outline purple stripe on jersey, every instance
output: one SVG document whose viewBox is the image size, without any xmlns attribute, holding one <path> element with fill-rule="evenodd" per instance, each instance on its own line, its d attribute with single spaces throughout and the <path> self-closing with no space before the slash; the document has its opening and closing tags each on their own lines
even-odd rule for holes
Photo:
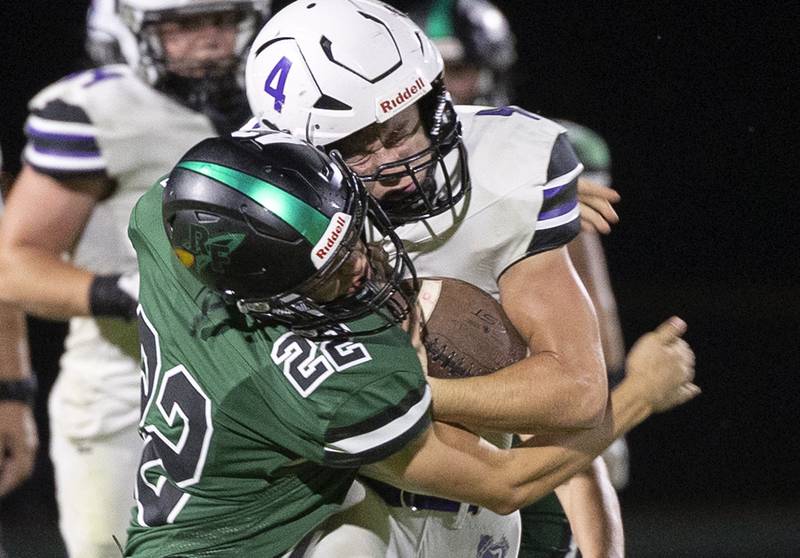
<svg viewBox="0 0 800 558">
<path fill-rule="evenodd" d="M 77 151 L 42 148 L 32 143 L 33 150 L 38 153 L 45 155 L 51 155 L 68 158 L 96 158 L 100 157 L 100 153 L 99 149 L 94 151 Z"/>
<path fill-rule="evenodd" d="M 117 71 L 110 71 L 107 69 L 100 67 L 92 70 L 92 80 L 82 86 L 85 88 L 92 86 L 101 81 L 112 78 L 118 78 L 123 77 L 123 74 Z"/>
<path fill-rule="evenodd" d="M 85 134 L 75 133 L 71 134 L 55 132 L 50 132 L 39 130 L 28 124 L 26 124 L 24 131 L 26 135 L 36 138 L 70 141 L 95 140 L 95 136 L 91 134 Z"/>
<path fill-rule="evenodd" d="M 557 195 L 562 192 L 565 188 L 574 186 L 572 182 L 567 183 L 561 186 L 545 189 L 543 193 L 543 199 L 549 199 Z"/>
<path fill-rule="evenodd" d="M 537 220 L 540 221 L 557 217 L 568 213 L 577 206 L 577 200 L 571 199 L 566 203 L 556 207 L 556 208 L 546 211 L 540 213 Z"/>
</svg>

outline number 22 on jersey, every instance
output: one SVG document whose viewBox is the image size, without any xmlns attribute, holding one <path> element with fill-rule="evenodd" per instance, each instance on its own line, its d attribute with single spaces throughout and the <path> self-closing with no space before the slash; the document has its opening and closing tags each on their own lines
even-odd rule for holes
<svg viewBox="0 0 800 558">
<path fill-rule="evenodd" d="M 141 410 L 140 430 L 144 438 L 143 452 L 135 484 L 135 493 L 138 511 L 137 522 L 144 527 L 172 523 L 191 497 L 181 489 L 199 482 L 205 463 L 213 431 L 211 401 L 189 371 L 181 363 L 163 372 L 159 336 L 140 306 L 138 310 L 142 365 Z"/>
</svg>

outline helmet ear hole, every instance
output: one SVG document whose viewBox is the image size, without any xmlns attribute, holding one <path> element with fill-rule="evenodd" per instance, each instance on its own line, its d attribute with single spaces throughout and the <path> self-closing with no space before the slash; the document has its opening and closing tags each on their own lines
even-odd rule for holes
<svg viewBox="0 0 800 558">
<path fill-rule="evenodd" d="M 220 217 L 217 215 L 202 211 L 196 211 L 195 214 L 196 218 L 199 223 L 215 223 L 219 221 Z"/>
</svg>

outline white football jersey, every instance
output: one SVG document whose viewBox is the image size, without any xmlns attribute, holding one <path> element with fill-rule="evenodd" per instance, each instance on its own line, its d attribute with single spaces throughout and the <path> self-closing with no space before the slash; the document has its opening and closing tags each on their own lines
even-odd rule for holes
<svg viewBox="0 0 800 558">
<path fill-rule="evenodd" d="M 554 122 L 515 107 L 490 108 L 474 106 L 457 106 L 462 128 L 472 186 L 470 194 L 462 199 L 453 210 L 428 219 L 404 225 L 396 230 L 414 264 L 418 277 L 442 276 L 464 280 L 499 298 L 498 280 L 503 271 L 516 262 L 529 256 L 563 246 L 580 232 L 580 215 L 577 200 L 577 179 L 583 169 L 566 137 L 565 129 Z M 511 436 L 497 433 L 483 433 L 484 437 L 499 447 L 510 447 Z M 455 168 L 455 152 L 447 158 L 448 168 Z"/>
<path fill-rule="evenodd" d="M 109 197 L 98 202 L 71 256 L 74 264 L 100 274 L 137 272 L 136 256 L 126 235 L 129 215 L 137 199 L 192 146 L 203 139 L 217 134 L 211 121 L 205 116 L 189 109 L 145 84 L 127 65 L 110 65 L 70 75 L 46 88 L 31 100 L 25 130 L 28 140 L 23 155 L 25 162 L 40 172 L 60 180 L 77 177 L 109 177 L 117 184 Z M 71 319 L 56 390 L 60 395 L 51 399 L 51 409 L 67 435 L 81 438 L 114 432 L 137 421 L 139 410 L 139 356 L 135 324 L 116 319 L 79 318 Z"/>
<path fill-rule="evenodd" d="M 577 200 L 577 179 L 583 169 L 568 141 L 563 127 L 547 119 L 514 107 L 489 108 L 473 106 L 457 106 L 462 128 L 472 186 L 471 193 L 459 202 L 453 210 L 428 219 L 399 227 L 397 231 L 414 263 L 418 277 L 443 276 L 456 278 L 472 283 L 497 298 L 499 294 L 498 279 L 504 270 L 523 258 L 565 245 L 579 233 L 580 215 Z"/>
</svg>

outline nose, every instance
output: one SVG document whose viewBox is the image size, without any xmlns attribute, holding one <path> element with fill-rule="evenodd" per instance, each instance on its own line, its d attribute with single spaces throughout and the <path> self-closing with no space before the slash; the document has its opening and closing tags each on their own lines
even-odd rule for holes
<svg viewBox="0 0 800 558">
<path fill-rule="evenodd" d="M 204 24 L 196 30 L 194 37 L 194 47 L 195 55 L 199 58 L 217 56 L 220 51 L 224 48 L 225 42 L 222 29 L 210 22 Z"/>
<path fill-rule="evenodd" d="M 398 174 L 407 169 L 404 165 L 395 164 L 400 160 L 405 158 L 410 154 L 403 151 L 405 150 L 394 148 L 385 148 L 376 154 L 375 165 L 375 172 L 380 171 L 381 174 L 392 175 L 396 176 L 382 176 L 379 174 L 377 182 L 383 187 L 393 189 L 404 188 L 414 183 L 409 174 Z"/>
</svg>

